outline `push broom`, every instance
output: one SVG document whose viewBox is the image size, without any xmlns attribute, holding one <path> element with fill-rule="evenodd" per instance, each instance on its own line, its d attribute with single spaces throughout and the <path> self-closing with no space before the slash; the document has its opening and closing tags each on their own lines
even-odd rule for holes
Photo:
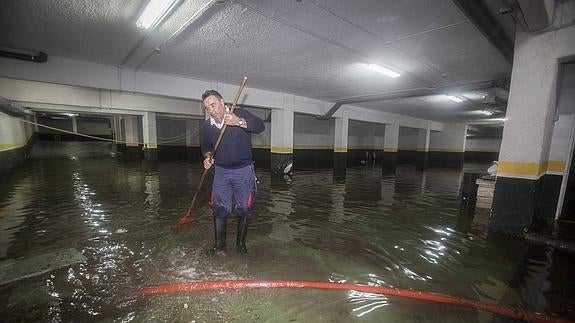
<svg viewBox="0 0 575 323">
<path fill-rule="evenodd" d="M 195 193 L 192 200 L 190 207 L 184 215 L 179 221 L 176 226 L 176 229 L 181 229 L 193 222 L 197 221 L 194 217 L 192 211 L 197 198 L 197 196 L 201 188 L 207 173 L 208 169 L 204 169 L 204 170 Z M 240 96 L 247 81 L 247 77 L 244 77 L 241 82 L 240 86 L 235 96 L 233 103 L 229 112 L 233 113 L 235 109 Z M 215 155 L 223 135 L 228 125 L 224 124 L 215 143 L 211 158 L 214 158 Z"/>
</svg>

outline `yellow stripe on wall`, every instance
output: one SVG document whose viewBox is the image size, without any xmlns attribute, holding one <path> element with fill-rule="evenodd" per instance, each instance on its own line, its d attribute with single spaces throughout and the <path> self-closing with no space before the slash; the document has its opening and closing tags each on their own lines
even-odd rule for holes
<svg viewBox="0 0 575 323">
<path fill-rule="evenodd" d="M 374 146 L 350 146 L 352 145 L 348 146 L 348 150 L 379 150 L 383 149 L 382 147 Z"/>
<path fill-rule="evenodd" d="M 465 150 L 465 152 L 480 152 L 493 153 L 497 153 L 500 151 L 493 149 L 468 149 L 470 150 Z"/>
<path fill-rule="evenodd" d="M 458 149 L 440 148 L 431 148 L 430 147 L 429 152 L 446 152 L 459 153 L 463 153 L 466 152 L 462 149 Z"/>
<path fill-rule="evenodd" d="M 271 150 L 271 152 L 274 153 L 278 153 L 282 154 L 293 153 L 293 148 L 291 147 L 273 147 L 272 145 Z"/>
<path fill-rule="evenodd" d="M 308 149 L 325 150 L 333 150 L 333 146 L 315 145 L 307 145 L 297 144 L 299 145 L 294 145 L 294 149 Z"/>
<path fill-rule="evenodd" d="M 334 152 L 339 153 L 346 153 L 348 151 L 347 148 L 348 147 L 335 147 L 334 150 Z"/>
<path fill-rule="evenodd" d="M 561 161 L 551 160 L 549 161 L 547 161 L 547 166 L 546 168 L 548 172 L 558 172 L 562 173 L 565 171 L 566 165 L 565 161 Z"/>
<path fill-rule="evenodd" d="M 16 143 L 12 144 L 0 144 L 0 151 L 6 151 L 15 149 L 20 148 L 26 145 L 26 143 Z"/>
<path fill-rule="evenodd" d="M 498 161 L 498 175 L 502 175 L 507 174 L 512 175 L 539 176 L 547 172 L 557 172 L 562 173 L 565 169 L 565 161 L 556 161 L 552 160 L 539 163 L 518 162 L 506 161 Z"/>
</svg>

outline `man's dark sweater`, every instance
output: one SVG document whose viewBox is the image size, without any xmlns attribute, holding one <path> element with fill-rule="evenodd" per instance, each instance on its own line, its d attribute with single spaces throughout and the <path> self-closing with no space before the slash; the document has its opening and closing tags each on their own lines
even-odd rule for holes
<svg viewBox="0 0 575 323">
<path fill-rule="evenodd" d="M 251 140 L 251 133 L 261 133 L 265 128 L 263 121 L 245 109 L 241 108 L 235 108 L 234 113 L 239 117 L 245 119 L 248 128 L 244 128 L 233 126 L 227 126 L 216 152 L 214 156 L 215 165 L 226 168 L 241 168 L 252 164 L 253 160 Z M 211 123 L 209 118 L 203 125 L 202 154 L 204 155 L 208 152 L 213 152 L 214 147 L 221 130 Z"/>
</svg>

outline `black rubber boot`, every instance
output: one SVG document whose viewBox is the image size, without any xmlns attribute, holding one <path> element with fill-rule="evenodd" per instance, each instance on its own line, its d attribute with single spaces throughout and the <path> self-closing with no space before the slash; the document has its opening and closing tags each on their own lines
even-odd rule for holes
<svg viewBox="0 0 575 323">
<path fill-rule="evenodd" d="M 225 250 L 226 246 L 227 219 L 227 217 L 225 218 L 218 217 L 214 217 L 214 225 L 215 243 L 212 248 L 207 250 L 206 254 L 209 256 L 213 256 L 216 252 Z"/>
<path fill-rule="evenodd" d="M 247 250 L 245 242 L 248 227 L 249 223 L 249 218 L 247 217 L 238 217 L 237 233 L 236 246 L 236 250 L 238 254 L 247 254 Z"/>
</svg>

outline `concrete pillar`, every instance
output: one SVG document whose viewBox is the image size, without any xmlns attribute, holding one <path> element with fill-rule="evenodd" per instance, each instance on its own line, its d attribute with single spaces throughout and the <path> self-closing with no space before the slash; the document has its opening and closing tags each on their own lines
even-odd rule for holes
<svg viewBox="0 0 575 323">
<path fill-rule="evenodd" d="M 416 170 L 422 170 L 427 168 L 428 162 L 428 156 L 430 140 L 430 128 L 426 129 L 419 129 L 417 148 L 417 153 Z"/>
<path fill-rule="evenodd" d="M 395 174 L 396 172 L 398 150 L 399 140 L 399 122 L 394 123 L 385 125 L 384 144 L 384 149 L 382 165 L 382 174 Z"/>
<path fill-rule="evenodd" d="M 145 112 L 142 119 L 143 127 L 144 151 L 145 159 L 151 161 L 157 161 L 158 157 L 157 149 L 158 149 L 157 139 L 156 116 L 156 112 Z"/>
<path fill-rule="evenodd" d="M 284 109 L 273 109 L 271 117 L 271 150 L 270 167 L 272 179 L 282 179 L 291 172 L 293 164 L 293 137 L 294 115 L 293 109 L 290 107 L 284 107 Z"/>
<path fill-rule="evenodd" d="M 71 116 L 72 126 L 72 130 L 75 134 L 76 133 L 78 132 L 77 119 L 77 118 L 73 116 L 72 118 Z M 74 140 L 78 140 L 78 135 L 73 134 L 75 135 L 73 135 Z"/>
<path fill-rule="evenodd" d="M 125 155 L 126 160 L 139 160 L 141 151 L 139 147 L 139 139 L 138 126 L 137 124 L 138 120 L 137 116 L 125 116 L 124 119 L 124 136 L 126 144 Z"/>
<path fill-rule="evenodd" d="M 125 121 L 123 117 L 121 116 L 114 116 L 115 124 L 115 138 L 116 152 L 124 154 L 126 153 L 126 146 L 125 139 L 126 137 L 124 132 L 125 128 Z"/>
<path fill-rule="evenodd" d="M 430 135 L 428 157 L 428 165 L 432 166 L 452 168 L 461 169 L 463 165 L 463 159 L 465 150 L 467 129 L 467 125 L 462 123 L 445 123 L 442 131 L 431 131 Z"/>
<path fill-rule="evenodd" d="M 200 134 L 199 127 L 201 127 L 201 123 L 200 120 L 185 120 L 186 142 L 186 151 L 188 160 L 201 160 L 200 143 Z"/>
<path fill-rule="evenodd" d="M 370 124 L 368 130 L 367 128 L 367 133 L 366 144 L 368 148 L 367 163 L 369 165 L 375 165 L 376 161 L 376 150 L 377 152 L 376 142 L 375 137 L 376 139 L 376 131 L 375 124 Z"/>
<path fill-rule="evenodd" d="M 335 120 L 335 127 L 334 150 L 334 174 L 338 176 L 345 176 L 347 165 L 348 138 L 349 124 L 349 118 L 345 116 L 341 117 L 337 117 Z"/>
<path fill-rule="evenodd" d="M 72 125 L 72 131 L 77 133 L 78 131 L 77 122 L 77 118 L 75 117 L 71 117 Z"/>
<path fill-rule="evenodd" d="M 117 121 L 115 116 L 114 116 L 110 118 L 110 124 L 112 139 L 114 142 L 114 144 L 117 144 L 118 139 L 117 138 L 117 127 L 116 123 Z"/>
<path fill-rule="evenodd" d="M 554 32 L 542 34 L 530 34 L 517 32 L 509 98 L 499 159 L 496 185 L 489 228 L 493 231 L 517 234 L 529 229 L 537 217 L 553 219 L 557 201 L 550 203 L 542 200 L 545 190 L 552 189 L 545 186 L 551 138 L 553 132 L 556 103 L 556 93 L 558 70 L 558 61 L 554 53 Z"/>
<path fill-rule="evenodd" d="M 39 131 L 37 116 L 37 115 L 35 112 L 33 116 L 34 125 L 34 129 L 35 133 L 38 133 Z"/>
<path fill-rule="evenodd" d="M 109 121 L 110 123 L 111 134 L 113 142 L 113 151 L 117 153 L 118 152 L 117 148 L 118 142 L 117 123 L 117 119 L 116 116 L 112 116 Z"/>
</svg>

